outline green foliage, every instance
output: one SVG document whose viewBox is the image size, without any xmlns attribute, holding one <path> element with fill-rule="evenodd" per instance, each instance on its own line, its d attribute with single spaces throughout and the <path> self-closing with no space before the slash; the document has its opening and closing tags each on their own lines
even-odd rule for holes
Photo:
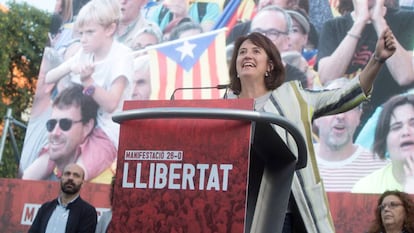
<svg viewBox="0 0 414 233">
<path fill-rule="evenodd" d="M 0 165 L 0 177 L 5 178 L 15 178 L 17 174 L 18 166 L 18 162 L 13 150 L 12 143 L 10 139 L 8 138 L 5 145 L 2 159 L 2 163 Z M 20 132 L 16 132 L 15 128 L 14 127 L 15 134 L 21 133 L 20 134 L 20 135 L 24 135 L 24 131 L 21 129 L 17 130 Z M 21 148 L 23 140 L 19 140 L 18 147 Z M 21 152 L 21 149 L 18 150 Z"/>
<path fill-rule="evenodd" d="M 0 95 L 0 106 L 1 126 L 5 120 L 3 118 L 6 114 L 7 108 L 12 108 L 13 117 L 22 122 L 21 115 L 31 106 L 36 86 L 36 82 L 41 62 L 43 51 L 47 41 L 50 24 L 50 14 L 45 11 L 40 10 L 25 3 L 21 3 L 9 2 L 7 12 L 0 11 Z M 9 136 L 3 154 L 3 160 L 0 166 L 0 177 L 12 177 L 16 175 L 17 167 Z M 25 131 L 14 127 L 15 135 L 20 152 L 23 143 Z"/>
</svg>

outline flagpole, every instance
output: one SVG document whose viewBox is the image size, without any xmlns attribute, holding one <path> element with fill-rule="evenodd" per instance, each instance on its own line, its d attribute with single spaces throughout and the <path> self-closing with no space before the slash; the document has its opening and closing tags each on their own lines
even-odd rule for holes
<svg viewBox="0 0 414 233">
<path fill-rule="evenodd" d="M 234 14 L 237 10 L 239 6 L 241 1 L 239 0 L 232 0 L 225 8 L 222 13 L 220 17 L 216 22 L 217 23 L 213 26 L 213 30 L 216 29 L 222 28 L 226 26 L 228 22 L 232 19 Z"/>
</svg>

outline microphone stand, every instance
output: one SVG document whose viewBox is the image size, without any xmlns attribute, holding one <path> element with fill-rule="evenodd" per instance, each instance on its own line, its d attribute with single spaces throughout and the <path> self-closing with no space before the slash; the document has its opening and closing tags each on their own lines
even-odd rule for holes
<svg viewBox="0 0 414 233">
<path fill-rule="evenodd" d="M 176 88 L 173 92 L 170 98 L 170 100 L 174 100 L 175 98 L 175 94 L 177 91 L 186 90 L 194 90 L 211 89 L 219 89 L 217 90 L 223 89 L 227 89 L 228 87 L 228 85 L 216 85 L 218 86 L 202 87 L 184 87 Z"/>
</svg>

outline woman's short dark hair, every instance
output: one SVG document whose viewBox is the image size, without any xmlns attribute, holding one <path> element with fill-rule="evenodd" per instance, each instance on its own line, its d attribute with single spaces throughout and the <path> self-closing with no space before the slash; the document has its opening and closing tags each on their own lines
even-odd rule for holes
<svg viewBox="0 0 414 233">
<path fill-rule="evenodd" d="M 240 94 L 241 90 L 241 86 L 240 79 L 236 76 L 238 76 L 236 67 L 236 63 L 238 55 L 238 51 L 245 40 L 249 40 L 255 45 L 261 48 L 263 48 L 267 55 L 269 60 L 269 62 L 273 64 L 273 68 L 270 72 L 269 76 L 265 78 L 265 85 L 268 90 L 273 90 L 280 86 L 285 80 L 285 69 L 281 59 L 280 53 L 272 41 L 262 34 L 261 33 L 253 32 L 246 36 L 242 36 L 237 39 L 234 45 L 234 48 L 231 60 L 229 66 L 230 83 L 230 87 L 235 94 Z"/>
<path fill-rule="evenodd" d="M 414 95 L 410 94 L 404 94 L 400 95 L 394 96 L 387 101 L 383 104 L 381 113 L 378 120 L 375 131 L 374 141 L 373 148 L 373 152 L 377 154 L 382 159 L 386 158 L 385 154 L 387 153 L 386 139 L 388 134 L 390 130 L 390 122 L 393 115 L 394 109 L 401 105 L 408 104 L 414 106 Z"/>
</svg>

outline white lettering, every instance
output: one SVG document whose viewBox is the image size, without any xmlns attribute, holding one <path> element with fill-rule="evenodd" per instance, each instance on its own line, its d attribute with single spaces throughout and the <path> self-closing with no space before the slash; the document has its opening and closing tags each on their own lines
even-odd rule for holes
<svg viewBox="0 0 414 233">
<path fill-rule="evenodd" d="M 183 169 L 182 185 L 182 189 L 186 190 L 187 188 L 187 183 L 188 185 L 190 190 L 194 190 L 195 188 L 194 182 L 195 170 L 194 166 L 191 164 L 184 164 Z"/>
<path fill-rule="evenodd" d="M 180 189 L 180 185 L 179 184 L 175 184 L 174 181 L 180 179 L 180 174 L 176 173 L 175 172 L 176 169 L 181 169 L 182 165 L 183 164 L 174 163 L 172 164 L 170 164 L 170 169 L 168 183 L 168 187 L 171 189 Z"/>
<path fill-rule="evenodd" d="M 155 164 L 153 163 L 150 164 L 150 168 L 149 183 L 149 188 L 153 188 L 154 186 L 154 174 Z"/>
<path fill-rule="evenodd" d="M 172 163 L 168 164 L 162 163 L 139 163 L 125 162 L 124 165 L 122 188 L 152 189 L 193 190 L 198 186 L 198 190 L 204 190 L 227 191 L 229 187 L 229 181 L 231 177 L 232 164 L 201 164 L 179 163 Z M 130 166 L 136 166 L 135 183 L 128 182 L 129 169 L 134 169 Z"/>
<path fill-rule="evenodd" d="M 233 165 L 231 164 L 221 164 L 220 167 L 221 170 L 223 170 L 223 178 L 222 189 L 223 191 L 227 191 L 228 189 L 228 183 L 229 175 L 229 171 L 233 169 Z"/>
<path fill-rule="evenodd" d="M 141 183 L 141 178 L 142 164 L 137 164 L 136 173 L 135 187 L 140 188 L 146 188 L 147 186 L 147 184 L 145 183 Z"/>
<path fill-rule="evenodd" d="M 204 183 L 205 177 L 205 173 L 208 168 L 209 165 L 207 164 L 197 164 L 197 169 L 199 169 L 200 173 L 200 179 L 199 186 L 199 190 L 204 190 Z"/>
<path fill-rule="evenodd" d="M 123 177 L 122 186 L 122 187 L 127 188 L 133 188 L 133 183 L 131 183 L 126 180 L 128 177 L 129 164 L 128 163 L 124 163 Z"/>
<path fill-rule="evenodd" d="M 156 165 L 155 180 L 155 188 L 157 189 L 161 189 L 165 187 L 167 183 L 167 177 L 168 169 L 166 165 L 166 164 L 161 163 L 157 163 Z"/>
<path fill-rule="evenodd" d="M 215 164 L 213 164 L 211 168 L 210 175 L 208 180 L 206 189 L 209 190 L 211 190 L 213 187 L 216 191 L 220 190 L 219 177 L 218 171 L 217 169 L 217 165 Z"/>
<path fill-rule="evenodd" d="M 24 225 L 31 225 L 38 211 L 41 206 L 42 205 L 38 204 L 25 203 L 23 209 L 22 217 L 21 220 L 21 224 Z"/>
</svg>

